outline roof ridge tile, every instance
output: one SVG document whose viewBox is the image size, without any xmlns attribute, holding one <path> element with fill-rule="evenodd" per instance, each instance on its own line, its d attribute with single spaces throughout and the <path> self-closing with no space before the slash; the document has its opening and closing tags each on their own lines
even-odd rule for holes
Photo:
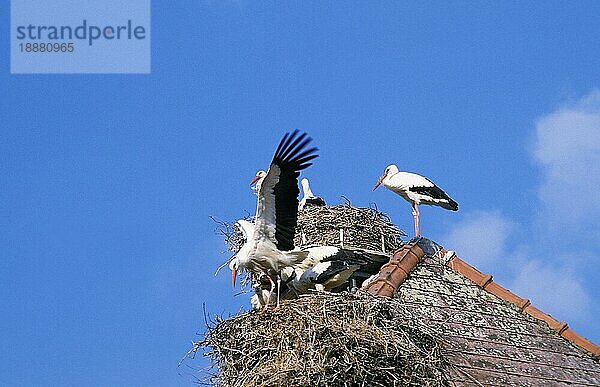
<svg viewBox="0 0 600 387">
<path fill-rule="evenodd" d="M 406 279 L 414 267 L 421 261 L 425 254 L 419 244 L 412 242 L 404 245 L 394 253 L 389 262 L 382 266 L 377 277 L 365 287 L 362 289 L 370 294 L 377 296 L 393 297 L 400 286 Z"/>
</svg>

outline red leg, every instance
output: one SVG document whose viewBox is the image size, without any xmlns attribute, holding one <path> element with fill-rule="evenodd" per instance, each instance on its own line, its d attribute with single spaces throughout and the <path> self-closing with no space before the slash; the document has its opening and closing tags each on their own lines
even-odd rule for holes
<svg viewBox="0 0 600 387">
<path fill-rule="evenodd" d="M 264 306 L 263 311 L 269 310 L 268 309 L 270 303 L 271 297 L 275 287 L 275 284 L 272 279 L 268 274 L 267 277 L 268 278 L 271 285 L 271 287 L 268 294 L 267 299 Z"/>
<path fill-rule="evenodd" d="M 415 236 L 420 236 L 419 223 L 419 214 L 418 205 L 414 202 L 412 203 L 413 211 L 414 222 L 415 232 Z"/>
</svg>

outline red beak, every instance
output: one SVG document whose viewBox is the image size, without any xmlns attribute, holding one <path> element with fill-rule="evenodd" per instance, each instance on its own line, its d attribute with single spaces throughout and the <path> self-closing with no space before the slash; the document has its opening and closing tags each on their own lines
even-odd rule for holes
<svg viewBox="0 0 600 387">
<path fill-rule="evenodd" d="M 235 288 L 237 273 L 237 268 L 234 267 L 232 270 L 232 287 Z"/>
<path fill-rule="evenodd" d="M 383 175 L 382 175 L 376 184 L 373 188 L 373 191 L 378 188 L 378 187 L 382 182 L 386 176 L 385 174 Z"/>
<path fill-rule="evenodd" d="M 260 178 L 260 176 L 256 175 L 258 176 L 256 176 L 251 180 L 250 185 L 251 186 L 255 184 Z"/>
</svg>

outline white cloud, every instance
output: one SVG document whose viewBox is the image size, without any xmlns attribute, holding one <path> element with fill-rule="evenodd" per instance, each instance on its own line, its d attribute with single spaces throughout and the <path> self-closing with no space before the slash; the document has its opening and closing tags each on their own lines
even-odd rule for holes
<svg viewBox="0 0 600 387">
<path fill-rule="evenodd" d="M 513 224 L 498 212 L 485 212 L 481 211 L 465 215 L 463 220 L 457 224 L 450 232 L 444 240 L 446 246 L 456 251 L 459 256 L 464 257 L 472 264 L 485 270 L 491 271 L 505 252 L 506 248 L 506 241 L 510 233 L 513 228 Z"/>
<path fill-rule="evenodd" d="M 444 240 L 445 247 L 456 251 L 459 257 L 483 272 L 494 274 L 495 279 L 523 298 L 529 298 L 535 306 L 559 319 L 572 323 L 589 324 L 590 311 L 593 306 L 580 272 L 582 260 L 578 255 L 567 256 L 549 253 L 543 245 L 537 246 L 530 240 L 517 245 L 507 243 L 516 225 L 498 212 L 482 212 L 466 214 L 464 220 L 455 226 Z"/>
<path fill-rule="evenodd" d="M 563 265 L 552 263 L 543 263 L 537 260 L 531 260 L 520 265 L 520 269 L 510 287 L 515 293 L 525 298 L 529 298 L 535 306 L 561 320 L 566 320 L 571 323 L 584 323 L 589 322 L 591 303 L 591 299 L 584 287 L 578 275 L 571 269 Z M 570 261 L 567 257 L 563 257 L 566 261 Z"/>
<path fill-rule="evenodd" d="M 600 91 L 596 90 L 579 100 L 568 104 L 539 119 L 536 124 L 536 139 L 533 151 L 534 159 L 542 166 L 542 177 L 538 192 L 540 206 L 532 225 L 536 227 L 535 243 L 527 247 L 530 252 L 537 248 L 538 254 L 517 260 L 518 271 L 512 284 L 516 293 L 529 298 L 541 309 L 555 315 L 559 319 L 574 323 L 590 324 L 591 311 L 598 305 L 589 294 L 584 279 L 594 278 L 593 269 L 598 266 L 591 263 L 592 251 L 600 246 L 598 236 L 600 232 Z"/>
<path fill-rule="evenodd" d="M 531 202 L 535 215 L 530 224 L 519 225 L 520 229 L 532 229 L 527 238 L 513 244 L 506 243 L 509 239 L 514 240 L 519 234 L 512 234 L 515 224 L 498 212 L 477 212 L 465 215 L 464 220 L 456 225 L 445 238 L 444 244 L 447 248 L 456 250 L 459 256 L 482 271 L 494 274 L 506 281 L 505 285 L 521 297 L 529 298 L 535 306 L 557 318 L 584 328 L 589 326 L 599 303 L 591 296 L 588 287 L 594 280 L 600 231 L 600 91 L 594 91 L 578 101 L 568 104 L 541 118 L 536 123 L 533 156 L 541 167 L 541 178 L 538 193 L 539 202 Z"/>
<path fill-rule="evenodd" d="M 600 235 L 600 222 L 591 220 L 600 214 L 600 91 L 594 91 L 577 102 L 561 108 L 539 119 L 536 125 L 536 140 L 533 155 L 543 168 L 543 178 L 538 193 L 543 206 L 539 219 L 542 229 L 548 228 L 554 232 L 561 230 L 573 234 L 582 230 L 593 231 L 593 235 Z"/>
</svg>

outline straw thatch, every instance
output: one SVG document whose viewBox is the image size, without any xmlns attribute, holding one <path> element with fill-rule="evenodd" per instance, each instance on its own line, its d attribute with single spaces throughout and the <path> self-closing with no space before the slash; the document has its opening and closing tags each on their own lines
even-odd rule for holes
<svg viewBox="0 0 600 387">
<path fill-rule="evenodd" d="M 438 341 L 396 300 L 380 300 L 364 294 L 353 295 L 346 293 L 319 293 L 304 296 L 297 300 L 287 301 L 277 310 L 265 313 L 255 312 L 243 314 L 227 320 L 220 320 L 209 328 L 204 340 L 195 344 L 196 351 L 202 349 L 212 362 L 213 370 L 201 382 L 220 386 L 446 386 L 445 363 L 441 355 Z"/>
</svg>

